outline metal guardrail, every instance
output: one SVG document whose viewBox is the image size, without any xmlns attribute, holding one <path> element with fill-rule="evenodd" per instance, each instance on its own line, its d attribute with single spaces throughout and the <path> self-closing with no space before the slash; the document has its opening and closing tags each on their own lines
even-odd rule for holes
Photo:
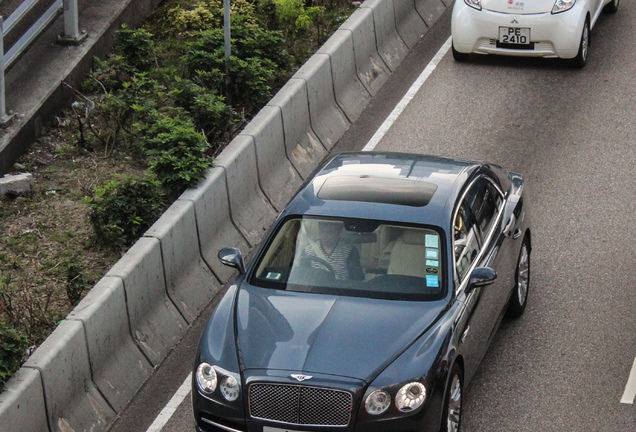
<svg viewBox="0 0 636 432">
<path fill-rule="evenodd" d="M 41 16 L 17 41 L 5 54 L 4 47 L 4 38 L 36 5 L 39 0 L 25 0 L 5 21 L 0 15 L 0 126 L 6 126 L 12 119 L 14 114 L 6 111 L 5 86 L 5 71 L 59 15 L 63 10 L 64 22 L 64 33 L 58 37 L 58 43 L 77 44 L 87 35 L 79 31 L 77 0 L 56 0 Z"/>
</svg>

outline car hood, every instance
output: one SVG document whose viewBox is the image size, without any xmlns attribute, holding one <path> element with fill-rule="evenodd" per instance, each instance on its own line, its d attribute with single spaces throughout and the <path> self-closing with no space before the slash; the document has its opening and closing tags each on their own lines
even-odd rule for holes
<svg viewBox="0 0 636 432">
<path fill-rule="evenodd" d="M 522 0 L 482 0 L 482 9 L 498 12 L 507 13 L 515 15 L 531 14 L 544 13 L 550 13 L 555 3 L 555 0 L 538 0 L 534 1 Z"/>
<path fill-rule="evenodd" d="M 244 284 L 239 291 L 236 314 L 236 334 L 240 360 L 243 369 L 269 369 L 328 374 L 360 379 L 368 382 L 389 364 L 437 320 L 446 308 L 446 301 L 428 302 L 411 302 L 290 292 L 259 288 Z"/>
</svg>

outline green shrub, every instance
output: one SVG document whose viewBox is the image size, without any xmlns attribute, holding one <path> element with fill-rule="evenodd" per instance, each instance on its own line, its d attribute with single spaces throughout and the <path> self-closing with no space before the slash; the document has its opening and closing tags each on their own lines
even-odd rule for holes
<svg viewBox="0 0 636 432">
<path fill-rule="evenodd" d="M 229 88 L 227 90 L 228 94 L 232 95 L 232 102 L 241 106 L 247 107 L 248 112 L 265 104 L 271 99 L 274 82 L 273 77 L 275 76 L 276 66 L 272 61 L 267 59 L 251 58 L 243 60 L 236 57 L 231 57 L 228 62 L 228 68 L 230 76 Z"/>
<path fill-rule="evenodd" d="M 17 331 L 9 327 L 4 324 L 0 324 L 0 392 L 3 389 L 5 384 L 21 366 L 25 351 L 28 345 L 28 339 Z"/>
<path fill-rule="evenodd" d="M 128 29 L 126 25 L 122 25 L 122 29 L 117 31 L 118 42 L 115 46 L 115 52 L 126 58 L 126 65 L 129 66 L 128 72 L 146 72 L 156 67 L 157 61 L 152 40 L 152 34 L 143 29 Z"/>
<path fill-rule="evenodd" d="M 209 149 L 209 145 L 204 135 L 196 131 L 193 124 L 189 121 L 178 118 L 162 117 L 152 127 L 145 143 L 146 153 L 149 159 L 150 168 L 158 180 L 170 195 L 177 195 L 191 185 L 196 184 L 205 174 L 212 162 L 206 153 Z"/>
<path fill-rule="evenodd" d="M 173 33 L 185 33 L 189 35 L 193 35 L 197 32 L 217 27 L 223 27 L 224 17 L 224 10 L 222 0 L 199 0 L 190 8 L 186 8 L 178 6 L 169 10 L 167 14 L 167 18 L 166 22 Z M 230 8 L 230 14 L 232 18 L 241 17 L 245 20 L 253 23 L 257 23 L 256 12 L 256 8 L 252 2 L 248 0 L 232 0 Z"/>
<path fill-rule="evenodd" d="M 128 176 L 123 182 L 111 181 L 104 186 L 96 188 L 96 197 L 87 199 L 83 202 L 89 205 L 90 209 L 89 217 L 99 242 L 112 248 L 130 246 L 147 230 L 160 214 L 164 207 L 160 196 L 157 182 L 149 178 L 137 179 Z"/>
</svg>

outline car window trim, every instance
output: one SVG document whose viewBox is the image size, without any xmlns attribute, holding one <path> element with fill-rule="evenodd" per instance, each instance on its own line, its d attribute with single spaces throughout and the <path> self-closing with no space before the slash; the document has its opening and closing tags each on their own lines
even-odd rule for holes
<svg viewBox="0 0 636 432">
<path fill-rule="evenodd" d="M 476 177 L 469 185 L 462 194 L 454 213 L 451 226 L 451 233 L 460 208 L 464 201 L 467 194 L 475 184 L 478 181 L 482 178 L 486 178 L 496 189 L 502 199 L 495 219 L 485 240 L 483 238 L 483 234 L 478 224 L 476 224 L 478 232 L 482 241 L 480 245 L 480 251 L 466 273 L 466 276 L 460 281 L 456 265 L 457 265 L 454 252 L 452 254 L 452 259 L 454 279 L 460 282 L 454 294 L 457 295 L 467 288 L 466 287 L 470 278 L 468 277 L 476 267 L 478 262 L 482 260 L 486 250 L 485 246 L 491 241 L 495 231 L 495 227 L 500 223 L 506 205 L 507 199 L 505 195 L 499 187 L 488 175 L 484 173 Z M 451 250 L 455 251 L 455 240 L 453 234 Z M 474 220 L 475 216 L 470 207 L 467 208 L 471 216 Z"/>
</svg>

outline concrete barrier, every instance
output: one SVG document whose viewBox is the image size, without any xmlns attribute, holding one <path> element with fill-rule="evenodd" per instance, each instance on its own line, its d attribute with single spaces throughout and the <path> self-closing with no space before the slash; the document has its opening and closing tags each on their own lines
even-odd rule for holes
<svg viewBox="0 0 636 432">
<path fill-rule="evenodd" d="M 417 12 L 415 8 L 415 0 L 399 0 L 393 2 L 396 24 L 396 29 L 410 50 L 415 45 L 428 30 L 428 26 Z"/>
<path fill-rule="evenodd" d="M 373 13 L 377 48 L 378 52 L 380 56 L 391 71 L 395 71 L 408 52 L 408 47 L 396 30 L 396 25 L 394 7 L 394 0 L 366 0 L 362 7 L 371 9 Z M 405 0 L 397 0 L 397 2 Z"/>
<path fill-rule="evenodd" d="M 188 322 L 192 323 L 209 302 L 221 289 L 212 273 L 201 257 L 196 217 L 193 202 L 186 200 L 176 200 L 150 228 L 143 237 L 154 237 L 160 241 L 165 279 L 168 294 L 177 308 Z"/>
<path fill-rule="evenodd" d="M 330 150 L 337 141 L 343 136 L 350 126 L 350 123 L 336 104 L 329 56 L 325 54 L 314 54 L 296 73 L 291 79 L 301 79 L 305 81 L 308 94 L 309 111 L 312 128 L 326 149 Z"/>
<path fill-rule="evenodd" d="M 351 60 L 355 58 L 353 39 L 353 33 L 349 30 L 337 30 L 316 53 L 319 54 L 324 54 L 329 56 L 335 95 L 335 100 L 350 122 L 354 123 L 359 117 L 371 100 L 371 95 L 369 91 L 361 82 L 356 70 L 356 62 Z"/>
<path fill-rule="evenodd" d="M 340 28 L 342 30 L 350 30 L 353 36 L 355 61 L 358 76 L 360 80 L 372 96 L 375 96 L 388 78 L 391 72 L 380 56 L 377 49 L 375 27 L 373 16 L 373 12 L 371 8 L 359 8 L 344 22 Z"/>
<path fill-rule="evenodd" d="M 82 322 L 85 330 L 93 382 L 116 412 L 120 412 L 126 404 L 152 373 L 153 367 L 134 342 L 130 333 L 130 325 L 126 305 L 126 299 L 122 279 L 113 277 L 103 277 L 68 316 L 66 320 Z"/>
<path fill-rule="evenodd" d="M 253 141 L 251 137 L 239 135 L 227 146 L 215 161 L 215 166 L 222 167 L 225 172 L 228 186 L 230 207 L 233 220 L 251 246 L 255 246 L 261 241 L 269 227 L 276 217 L 277 213 L 260 188 L 258 176 L 258 167 L 256 161 L 256 154 Z"/>
<path fill-rule="evenodd" d="M 158 365 L 186 331 L 187 323 L 167 295 L 162 260 L 160 243 L 158 239 L 150 238 L 141 238 L 129 250 L 111 269 L 106 276 L 121 278 L 125 289 L 128 313 L 132 335 L 134 339 L 142 351 L 154 366 Z"/>
<path fill-rule="evenodd" d="M 116 413 L 99 392 L 91 379 L 91 370 L 84 328 L 81 322 L 75 321 L 62 321 L 54 331 L 40 346 L 24 365 L 25 368 L 38 370 L 41 376 L 44 396 L 51 431 L 67 432 L 72 431 L 104 431 L 115 417 Z"/>
<path fill-rule="evenodd" d="M 49 430 L 41 378 L 40 373 L 37 369 L 31 369 L 22 367 L 5 385 L 4 391 L 0 395 L 0 423 L 4 432 L 18 432 L 22 431 L 37 432 L 48 432 Z"/>
<path fill-rule="evenodd" d="M 286 150 L 290 160 L 304 180 L 322 160 L 326 154 L 326 149 L 321 143 L 311 127 L 309 109 L 309 105 L 306 84 L 303 80 L 289 80 L 266 106 L 280 108 L 282 115 Z"/>
<path fill-rule="evenodd" d="M 286 151 L 282 115 L 280 108 L 266 105 L 244 129 L 240 135 L 249 136 L 253 139 L 256 153 L 260 185 L 263 191 L 276 210 L 279 213 L 285 206 L 289 199 L 302 183 L 302 179 L 290 161 Z"/>
<path fill-rule="evenodd" d="M 416 9 L 419 14 L 426 23 L 428 27 L 431 27 L 439 18 L 445 11 L 448 6 L 440 0 L 415 0 Z M 448 4 L 452 3 L 452 1 Z"/>
<path fill-rule="evenodd" d="M 188 190 L 181 195 L 180 200 L 188 200 L 193 201 L 202 257 L 222 284 L 228 281 L 236 274 L 231 268 L 221 264 L 217 256 L 219 250 L 227 246 L 238 247 L 244 252 L 249 250 L 249 244 L 233 222 L 231 216 L 227 184 L 224 169 L 219 167 L 208 170 L 206 177 L 196 188 Z"/>
</svg>

